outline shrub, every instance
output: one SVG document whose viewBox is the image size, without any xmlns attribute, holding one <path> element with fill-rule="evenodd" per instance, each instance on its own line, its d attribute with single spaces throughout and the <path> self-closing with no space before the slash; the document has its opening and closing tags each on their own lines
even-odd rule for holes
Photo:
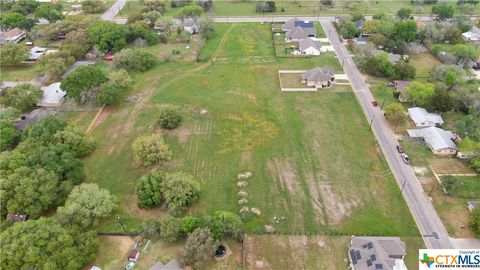
<svg viewBox="0 0 480 270">
<path fill-rule="evenodd" d="M 161 135 L 157 134 L 153 134 L 149 136 L 142 136 L 136 139 L 133 144 L 134 160 L 139 164 L 145 167 L 157 164 L 161 162 L 169 161 L 172 157 L 172 153 L 169 149 L 168 145 L 164 141 Z"/>
<path fill-rule="evenodd" d="M 194 181 L 192 176 L 184 173 L 175 173 L 167 174 L 165 183 L 162 188 L 162 192 L 164 197 L 170 213 L 174 215 L 180 214 L 199 199 L 200 187 L 198 183 Z"/>
<path fill-rule="evenodd" d="M 136 185 L 136 192 L 138 199 L 138 204 L 140 208 L 152 208 L 160 205 L 163 200 L 162 189 L 163 184 L 165 181 L 165 174 L 159 170 L 155 169 L 140 178 Z"/>
<path fill-rule="evenodd" d="M 5 94 L 0 101 L 2 105 L 10 106 L 21 111 L 27 111 L 33 108 L 37 101 L 42 97 L 43 93 L 39 88 L 28 83 L 23 83 L 11 88 L 7 89 Z"/>
<path fill-rule="evenodd" d="M 161 232 L 161 222 L 158 218 L 152 217 L 143 221 L 141 231 L 142 236 L 149 238 L 151 237 L 154 238 L 159 237 Z"/>
<path fill-rule="evenodd" d="M 182 120 L 182 118 L 179 112 L 171 108 L 166 108 L 161 111 L 159 119 L 159 123 L 162 128 L 167 129 L 173 129 L 177 128 L 180 124 Z"/>
<path fill-rule="evenodd" d="M 218 243 L 213 237 L 211 232 L 206 228 L 197 229 L 189 235 L 186 243 L 180 257 L 180 263 L 183 265 L 194 265 L 195 267 L 199 267 L 213 255 L 217 247 Z"/>
<path fill-rule="evenodd" d="M 180 218 L 176 218 L 169 215 L 168 215 L 161 221 L 160 232 L 160 238 L 167 242 L 174 242 L 178 239 L 181 234 L 181 230 L 182 222 Z"/>
<path fill-rule="evenodd" d="M 115 55 L 114 64 L 116 68 L 121 68 L 126 70 L 145 71 L 153 67 L 155 63 L 155 59 L 154 55 L 148 52 L 142 50 L 136 49 L 124 49 Z"/>
</svg>

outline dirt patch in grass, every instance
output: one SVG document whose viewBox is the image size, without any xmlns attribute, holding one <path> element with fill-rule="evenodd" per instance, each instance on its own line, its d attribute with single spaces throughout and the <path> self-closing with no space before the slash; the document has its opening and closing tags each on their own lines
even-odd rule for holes
<svg viewBox="0 0 480 270">
<path fill-rule="evenodd" d="M 128 253 L 134 245 L 135 242 L 133 238 L 128 236 L 99 236 L 100 244 L 96 259 L 92 264 L 90 264 L 82 269 L 86 270 L 90 269 L 94 264 L 106 270 L 112 270 L 123 269 L 126 264 L 126 258 Z"/>
<path fill-rule="evenodd" d="M 273 191 L 277 194 L 283 191 L 285 191 L 289 194 L 291 206 L 292 211 L 295 211 L 295 223 L 301 223 L 303 219 L 301 212 L 302 207 L 303 196 L 300 195 L 304 193 L 303 192 L 302 188 L 301 188 L 297 174 L 297 169 L 290 160 L 286 159 L 281 160 L 279 159 L 268 161 L 267 166 L 274 180 L 277 184 L 277 189 Z M 282 196 L 278 195 L 278 198 L 282 198 Z"/>
<path fill-rule="evenodd" d="M 414 166 L 412 167 L 415 173 L 420 176 L 423 176 L 428 173 L 429 169 L 427 167 L 419 166 Z"/>
<path fill-rule="evenodd" d="M 242 152 L 240 158 L 240 165 L 244 166 L 247 165 L 248 165 L 252 158 L 252 152 L 248 151 L 246 152 Z"/>
<path fill-rule="evenodd" d="M 467 162 L 469 161 L 463 161 L 456 158 L 444 157 L 436 157 L 431 160 L 431 165 L 437 174 L 471 174 L 476 172 L 471 168 L 469 163 Z"/>
<path fill-rule="evenodd" d="M 320 192 L 319 185 L 320 185 L 324 184 L 320 181 L 324 180 L 324 176 L 321 174 L 317 174 L 317 176 L 311 175 L 307 175 L 306 180 L 309 189 L 309 193 L 312 201 L 312 205 L 314 210 L 315 218 L 318 223 L 324 225 L 326 224 L 325 219 L 324 212 L 325 210 L 323 205 L 322 198 Z"/>
<path fill-rule="evenodd" d="M 167 136 L 174 137 L 178 139 L 179 144 L 184 145 L 188 142 L 189 139 L 192 134 L 192 132 L 189 128 L 183 127 L 178 128 L 173 130 L 166 130 L 164 131 Z"/>
<path fill-rule="evenodd" d="M 105 107 L 105 108 L 98 118 L 94 125 L 94 129 L 99 126 L 107 120 L 112 111 L 112 108 L 108 107 Z"/>
<path fill-rule="evenodd" d="M 333 188 L 330 184 L 326 183 L 319 186 L 320 188 L 320 193 L 323 199 L 323 204 L 328 215 L 329 223 L 333 225 L 339 224 L 343 219 L 351 214 L 352 208 L 358 206 L 360 203 L 355 200 L 351 195 L 351 201 L 348 201 L 337 194 Z"/>
</svg>

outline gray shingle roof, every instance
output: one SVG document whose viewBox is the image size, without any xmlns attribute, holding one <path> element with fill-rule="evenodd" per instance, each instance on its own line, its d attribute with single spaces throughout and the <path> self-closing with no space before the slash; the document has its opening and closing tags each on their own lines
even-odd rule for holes
<svg viewBox="0 0 480 270">
<path fill-rule="evenodd" d="M 444 122 L 441 116 L 437 114 L 433 113 L 429 113 L 426 109 L 418 107 L 408 108 L 408 114 L 409 116 L 415 124 L 415 125 L 419 125 L 422 123 L 424 123 L 443 124 Z"/>
<path fill-rule="evenodd" d="M 287 39 L 292 39 L 299 40 L 308 38 L 308 36 L 306 32 L 300 27 L 296 27 L 292 29 L 288 31 L 287 31 L 286 35 Z"/>
<path fill-rule="evenodd" d="M 320 50 L 321 46 L 321 42 L 319 41 L 315 41 L 310 38 L 306 38 L 299 41 L 299 47 L 300 51 L 303 51 L 309 48 L 310 47 L 312 47 L 318 50 Z"/>
<path fill-rule="evenodd" d="M 399 262 L 395 259 L 402 259 L 406 254 L 406 247 L 404 242 L 398 237 L 358 237 L 352 236 L 351 243 L 351 247 L 349 247 L 349 257 L 355 270 L 392 269 Z"/>
<path fill-rule="evenodd" d="M 302 76 L 302 80 L 313 81 L 327 81 L 331 79 L 334 75 L 334 69 L 329 67 L 325 67 L 321 68 L 320 67 L 316 67 L 308 71 Z"/>
<path fill-rule="evenodd" d="M 180 265 L 177 260 L 173 259 L 166 264 L 165 265 L 159 262 L 157 262 L 148 270 L 181 270 L 183 269 Z"/>
<path fill-rule="evenodd" d="M 287 21 L 283 24 L 282 28 L 284 31 L 289 30 L 295 28 L 295 23 L 298 19 L 297 18 L 293 18 Z"/>
<path fill-rule="evenodd" d="M 448 131 L 435 127 L 428 127 L 426 128 L 412 129 L 406 130 L 410 137 L 419 138 L 423 138 L 429 147 L 435 150 L 447 149 L 448 148 L 453 149 L 457 149 L 457 147 L 453 141 L 455 138 L 454 134 L 450 131 Z"/>
</svg>

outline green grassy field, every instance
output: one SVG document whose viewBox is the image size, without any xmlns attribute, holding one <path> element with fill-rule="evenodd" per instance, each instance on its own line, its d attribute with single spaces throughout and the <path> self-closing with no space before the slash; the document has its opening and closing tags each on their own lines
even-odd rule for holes
<svg viewBox="0 0 480 270">
<path fill-rule="evenodd" d="M 456 180 L 456 184 L 451 187 L 448 191 L 452 196 L 463 198 L 480 198 L 480 177 L 478 176 L 452 176 Z"/>
<path fill-rule="evenodd" d="M 0 80 L 3 81 L 28 81 L 32 80 L 35 76 L 39 74 L 40 70 L 40 66 L 38 65 L 35 65 L 31 66 L 19 67 L 3 68 L 1 69 L 1 73 Z"/>
<path fill-rule="evenodd" d="M 205 46 L 201 55 L 205 61 L 213 55 L 224 33 L 229 30 L 228 37 L 213 63 L 169 62 L 159 64 L 151 70 L 141 74 L 134 74 L 134 93 L 141 98 L 135 103 L 124 103 L 110 109 L 100 118 L 93 135 L 98 142 L 98 147 L 85 161 L 87 179 L 109 189 L 120 198 L 119 214 L 129 230 L 136 229 L 142 219 L 149 216 L 161 216 L 165 214 L 161 209 L 147 210 L 137 209 L 134 191 L 135 181 L 149 170 L 137 167 L 132 160 L 131 142 L 139 135 L 163 132 L 174 153 L 174 160 L 161 168 L 167 171 L 182 170 L 195 176 L 201 183 L 202 189 L 200 202 L 191 209 L 192 213 L 207 213 L 222 209 L 238 212 L 236 175 L 247 170 L 253 173 L 247 188 L 249 207 L 260 208 L 261 215 L 247 220 L 248 230 L 259 230 L 272 221 L 273 216 L 286 217 L 275 227 L 280 231 L 294 231 L 317 232 L 337 230 L 349 233 L 373 233 L 411 236 L 419 233 L 402 198 L 398 196 L 398 188 L 352 92 L 321 91 L 313 93 L 280 93 L 277 71 L 281 69 L 308 69 L 318 65 L 328 65 L 340 71 L 340 66 L 334 55 L 326 54 L 318 58 L 300 59 L 278 59 L 274 57 L 269 24 L 243 24 L 229 25 L 219 24 L 215 35 Z M 174 106 L 182 112 L 184 121 L 181 127 L 173 131 L 161 131 L 155 123 L 161 108 L 167 105 Z M 120 230 L 114 218 L 104 220 L 97 226 L 101 230 Z M 208 116 L 203 117 L 198 114 L 200 109 L 208 110 Z"/>
<path fill-rule="evenodd" d="M 347 14 L 357 12 L 372 14 L 379 12 L 384 12 L 388 14 L 394 14 L 401 8 L 410 8 L 415 13 L 431 13 L 431 5 L 422 5 L 424 6 L 413 5 L 408 1 L 373 0 L 359 1 L 333 1 L 333 6 L 322 5 L 320 1 L 316 0 L 312 1 L 285 0 L 275 1 L 277 8 L 275 12 L 262 14 L 255 11 L 256 1 L 252 0 L 214 0 L 214 10 L 213 15 L 218 16 L 263 16 L 267 17 L 271 16 L 296 15 L 315 16 L 329 14 Z M 124 16 L 140 12 L 142 8 L 142 4 L 138 1 L 129 1 L 119 15 Z M 174 16 L 179 12 L 180 8 L 174 8 L 168 7 L 166 14 L 168 16 Z M 457 13 L 461 13 L 476 12 L 466 9 L 464 10 L 457 10 Z M 456 0 L 448 0 L 449 3 L 456 4 Z M 479 6 L 477 4 L 477 11 L 480 12 Z"/>
</svg>

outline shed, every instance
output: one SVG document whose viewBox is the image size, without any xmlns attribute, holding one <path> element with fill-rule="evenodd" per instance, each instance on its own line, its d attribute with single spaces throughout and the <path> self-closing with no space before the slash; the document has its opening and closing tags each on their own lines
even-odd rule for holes
<svg viewBox="0 0 480 270">
<path fill-rule="evenodd" d="M 136 262 L 138 260 L 140 253 L 137 249 L 133 249 L 128 255 L 128 261 Z"/>
<path fill-rule="evenodd" d="M 44 107 L 56 107 L 62 104 L 63 101 L 66 94 L 60 87 L 61 83 L 57 82 L 41 88 L 43 92 L 43 96 L 39 102 L 37 102 L 37 106 Z"/>
</svg>

